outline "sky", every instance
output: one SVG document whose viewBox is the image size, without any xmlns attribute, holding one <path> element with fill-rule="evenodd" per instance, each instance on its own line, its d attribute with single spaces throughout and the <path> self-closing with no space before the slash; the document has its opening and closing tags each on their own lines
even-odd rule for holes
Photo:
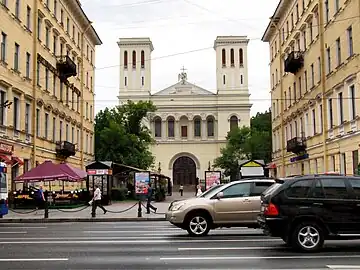
<svg viewBox="0 0 360 270">
<path fill-rule="evenodd" d="M 279 1 L 279 0 L 170 0 L 81 0 L 82 6 L 104 44 L 96 48 L 95 99 L 95 112 L 98 112 L 106 107 L 118 105 L 120 58 L 117 42 L 119 38 L 134 37 L 149 37 L 152 41 L 155 49 L 152 53 L 152 93 L 157 92 L 177 82 L 182 65 L 187 69 L 188 81 L 216 93 L 216 65 L 213 44 L 217 36 L 234 35 L 240 36 L 245 35 L 250 39 L 248 48 L 249 88 L 253 105 L 251 115 L 267 110 L 271 103 L 270 90 L 269 45 L 260 40 Z"/>
</svg>

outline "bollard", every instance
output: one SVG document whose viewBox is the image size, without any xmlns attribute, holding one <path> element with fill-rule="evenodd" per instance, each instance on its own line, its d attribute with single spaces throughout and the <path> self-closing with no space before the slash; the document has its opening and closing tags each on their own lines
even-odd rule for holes
<svg viewBox="0 0 360 270">
<path fill-rule="evenodd" d="M 48 219 L 49 215 L 49 212 L 48 203 L 46 200 L 44 206 L 45 206 L 44 209 L 44 218 L 47 219 Z"/>
<path fill-rule="evenodd" d="M 138 206 L 138 216 L 136 217 L 141 218 L 142 216 L 142 205 L 140 200 L 139 199 Z"/>
</svg>

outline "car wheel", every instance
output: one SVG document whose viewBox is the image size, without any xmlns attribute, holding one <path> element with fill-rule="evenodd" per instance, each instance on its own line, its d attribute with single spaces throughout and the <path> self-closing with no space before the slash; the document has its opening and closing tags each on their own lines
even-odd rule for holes
<svg viewBox="0 0 360 270">
<path fill-rule="evenodd" d="M 324 241 L 324 233 L 321 227 L 315 222 L 305 222 L 298 225 L 293 231 L 291 239 L 291 243 L 293 247 L 302 251 L 307 252 L 312 252 L 319 251 L 323 247 Z"/>
<path fill-rule="evenodd" d="M 202 236 L 206 236 L 209 232 L 210 230 L 210 223 L 207 217 L 203 214 L 199 213 L 200 214 L 195 214 L 190 216 L 187 220 L 187 230 L 189 234 L 189 235 L 194 236 L 198 236 L 198 237 Z"/>
</svg>

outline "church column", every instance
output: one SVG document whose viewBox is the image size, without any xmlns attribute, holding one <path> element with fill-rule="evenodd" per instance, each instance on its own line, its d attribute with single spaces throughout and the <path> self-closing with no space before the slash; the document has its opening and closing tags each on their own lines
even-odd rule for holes
<svg viewBox="0 0 360 270">
<path fill-rule="evenodd" d="M 206 123 L 207 124 L 206 120 L 203 120 L 202 118 L 201 125 L 201 136 L 202 140 L 206 140 L 207 138 L 207 127 Z"/>
<path fill-rule="evenodd" d="M 178 140 L 180 139 L 180 122 L 179 120 L 175 120 L 175 139 Z"/>
<path fill-rule="evenodd" d="M 161 124 L 162 122 L 161 127 L 161 138 L 162 140 L 166 140 L 167 136 L 167 121 L 163 119 L 162 118 Z"/>
</svg>

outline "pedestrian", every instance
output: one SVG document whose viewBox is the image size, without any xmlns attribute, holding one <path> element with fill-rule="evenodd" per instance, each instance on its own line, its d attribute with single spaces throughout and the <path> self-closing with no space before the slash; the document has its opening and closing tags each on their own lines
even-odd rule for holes
<svg viewBox="0 0 360 270">
<path fill-rule="evenodd" d="M 153 188 L 152 188 L 150 183 L 148 184 L 147 193 L 147 214 L 150 214 L 150 207 L 156 214 L 157 208 L 152 205 L 151 206 L 151 201 L 153 194 Z"/>
<path fill-rule="evenodd" d="M 45 197 L 44 193 L 43 188 L 44 187 L 40 186 L 38 191 L 37 194 L 37 204 L 36 209 L 40 209 L 44 208 L 45 201 Z"/>
<path fill-rule="evenodd" d="M 96 213 L 96 211 L 97 207 L 101 208 L 106 215 L 107 210 L 102 206 L 101 201 L 102 198 L 101 191 L 98 185 L 95 185 L 95 189 L 93 197 L 92 208 L 92 216 L 95 217 Z"/>
<path fill-rule="evenodd" d="M 202 194 L 201 185 L 199 185 L 198 184 L 197 189 L 196 197 L 200 196 Z"/>
<path fill-rule="evenodd" d="M 179 189 L 180 195 L 182 198 L 183 195 L 184 187 L 182 183 L 181 182 Z"/>
</svg>

